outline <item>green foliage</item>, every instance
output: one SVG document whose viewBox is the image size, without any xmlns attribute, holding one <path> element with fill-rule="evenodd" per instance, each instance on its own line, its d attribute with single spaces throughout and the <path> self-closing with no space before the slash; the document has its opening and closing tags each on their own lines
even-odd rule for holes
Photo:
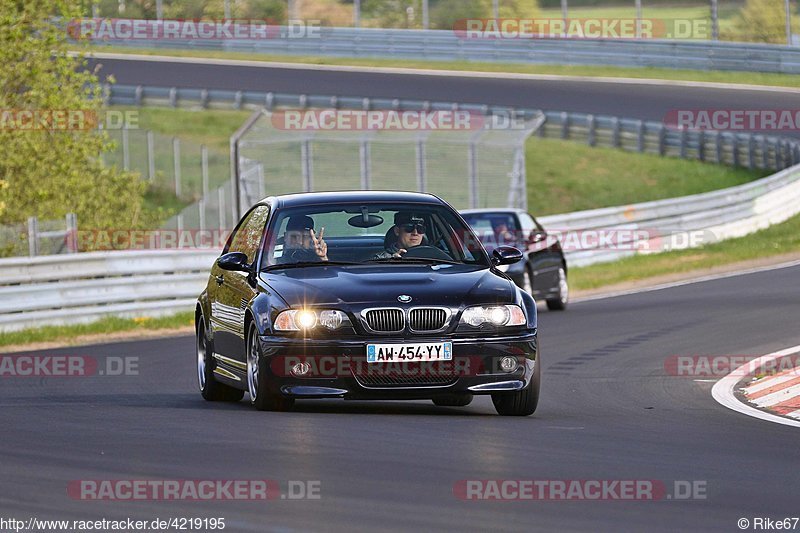
<svg viewBox="0 0 800 533">
<path fill-rule="evenodd" d="M 53 24 L 51 16 L 70 20 L 81 16 L 79 2 L 72 0 L 0 0 L 0 100 L 4 128 L 0 128 L 0 146 L 4 146 L 0 163 L 0 223 L 20 222 L 33 215 L 48 219 L 62 218 L 67 212 L 76 212 L 81 228 L 127 228 L 138 224 L 144 185 L 135 175 L 116 171 L 103 165 L 99 155 L 108 147 L 107 137 L 90 127 L 78 129 L 48 126 L 34 129 L 21 129 L 15 118 L 17 110 L 30 111 L 40 115 L 55 111 L 81 113 L 83 117 L 101 116 L 102 99 L 96 76 L 85 69 L 86 61 L 81 57 L 69 57 L 66 47 L 66 32 Z"/>
<path fill-rule="evenodd" d="M 748 0 L 734 22 L 732 30 L 723 33 L 722 38 L 739 41 L 754 42 L 761 42 L 781 44 L 786 44 L 786 37 L 785 24 L 786 20 L 784 2 L 773 0 Z M 792 20 L 792 27 L 797 31 L 799 19 L 793 15 Z M 796 8 L 791 11 L 796 13 Z"/>
</svg>

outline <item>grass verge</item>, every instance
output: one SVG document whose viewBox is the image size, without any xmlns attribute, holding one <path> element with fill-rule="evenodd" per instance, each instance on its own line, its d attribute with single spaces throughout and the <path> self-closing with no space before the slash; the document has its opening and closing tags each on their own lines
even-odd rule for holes
<svg viewBox="0 0 800 533">
<path fill-rule="evenodd" d="M 0 347 L 7 346 L 20 346 L 41 343 L 70 343 L 85 336 L 90 343 L 95 336 L 98 342 L 106 342 L 110 340 L 107 336 L 111 334 L 122 333 L 147 333 L 188 327 L 194 324 L 194 312 L 186 312 L 170 316 L 154 318 L 145 317 L 129 319 L 114 317 L 105 318 L 93 323 L 73 325 L 55 326 L 0 333 Z"/>
<path fill-rule="evenodd" d="M 684 273 L 743 261 L 761 259 L 794 252 L 800 252 L 800 214 L 784 222 L 747 236 L 728 240 L 698 248 L 651 255 L 639 255 L 613 262 L 572 269 L 570 273 L 570 287 L 576 290 L 594 289 L 614 284 L 645 279 L 663 275 Z"/>
<path fill-rule="evenodd" d="M 346 58 L 207 51 L 179 50 L 150 50 L 126 47 L 98 47 L 94 46 L 80 51 L 187 57 L 260 61 L 264 62 L 282 62 L 315 65 L 332 65 L 366 67 L 381 67 L 499 73 L 509 73 L 574 76 L 649 79 L 759 85 L 796 88 L 800 86 L 800 77 L 791 75 L 751 72 L 705 71 L 659 68 L 632 68 L 605 66 L 581 66 L 475 62 L 461 61 L 409 60 L 366 58 Z"/>
</svg>

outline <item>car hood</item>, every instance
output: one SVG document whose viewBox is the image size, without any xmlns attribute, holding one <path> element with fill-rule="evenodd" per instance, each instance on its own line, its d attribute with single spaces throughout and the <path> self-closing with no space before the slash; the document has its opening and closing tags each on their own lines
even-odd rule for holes
<svg viewBox="0 0 800 533">
<path fill-rule="evenodd" d="M 409 305 L 441 305 L 454 307 L 484 303 L 511 303 L 515 301 L 514 286 L 512 282 L 484 267 L 467 265 L 370 265 L 341 267 L 331 266 L 277 270 L 261 274 L 261 279 L 291 306 L 304 305 L 329 305 L 361 307 L 376 305 L 398 305 L 398 296 L 403 295 L 411 296 L 412 300 Z"/>
</svg>

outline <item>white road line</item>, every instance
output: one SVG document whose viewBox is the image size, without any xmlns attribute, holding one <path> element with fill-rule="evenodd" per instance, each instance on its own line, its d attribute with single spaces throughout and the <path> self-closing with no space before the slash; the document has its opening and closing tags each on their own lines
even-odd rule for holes
<svg viewBox="0 0 800 533">
<path fill-rule="evenodd" d="M 723 406 L 746 415 L 768 421 L 800 428 L 800 420 L 792 420 L 765 412 L 743 403 L 734 396 L 734 389 L 737 384 L 753 364 L 758 365 L 800 351 L 800 344 L 792 347 L 765 355 L 743 365 L 717 382 L 712 389 L 712 397 Z"/>
<path fill-rule="evenodd" d="M 468 71 L 391 67 L 374 67 L 339 65 L 326 65 L 284 62 L 192 57 L 97 52 L 93 52 L 86 55 L 98 59 L 143 61 L 253 67 L 262 68 L 276 68 L 302 70 L 410 75 L 525 80 L 562 82 L 566 81 L 605 84 L 687 87 L 720 89 L 738 91 L 754 91 L 796 94 L 800 93 L 799 88 L 728 83 L 651 79 L 647 78 L 601 77 L 566 75 L 533 74 L 506 72 Z"/>
<path fill-rule="evenodd" d="M 750 401 L 761 407 L 768 407 L 791 399 L 800 395 L 800 384 L 798 384 L 771 393 L 757 399 Z"/>
<path fill-rule="evenodd" d="M 746 388 L 747 394 L 753 394 L 796 378 L 800 377 L 800 371 L 796 370 L 789 374 L 777 377 L 766 377 L 753 385 Z"/>
<path fill-rule="evenodd" d="M 691 279 L 651 286 L 602 294 L 575 299 L 570 301 L 570 304 L 586 302 L 636 294 L 666 289 L 703 282 L 711 281 L 755 273 L 800 266 L 800 259 L 795 261 L 731 272 L 709 275 Z"/>
</svg>

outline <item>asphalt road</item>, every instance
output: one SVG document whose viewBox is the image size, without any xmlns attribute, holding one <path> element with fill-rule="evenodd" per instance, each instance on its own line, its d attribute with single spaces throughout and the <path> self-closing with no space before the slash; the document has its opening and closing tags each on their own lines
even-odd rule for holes
<svg viewBox="0 0 800 533">
<path fill-rule="evenodd" d="M 100 76 L 113 75 L 119 84 L 188 87 L 215 89 L 268 91 L 272 92 L 413 99 L 499 105 L 602 114 L 661 121 L 669 111 L 683 109 L 800 109 L 800 93 L 776 92 L 700 87 L 681 87 L 638 84 L 559 80 L 504 79 L 365 72 L 349 72 L 270 67 L 215 65 L 137 60 L 104 59 L 91 62 L 91 68 L 101 63 Z"/>
<path fill-rule="evenodd" d="M 800 298 L 800 266 L 615 298 L 577 303 L 564 313 L 540 313 L 544 375 L 541 405 L 533 418 L 506 418 L 495 415 L 488 398 L 479 398 L 467 408 L 438 408 L 427 402 L 385 402 L 305 401 L 292 413 L 257 413 L 245 401 L 232 405 L 206 403 L 196 392 L 192 337 L 54 350 L 46 354 L 139 357 L 139 375 L 78 378 L 0 378 L 0 420 L 4 429 L 0 473 L 0 516 L 26 519 L 31 516 L 67 519 L 111 518 L 226 517 L 227 531 L 372 530 L 584 530 L 737 531 L 738 518 L 798 516 L 800 452 L 796 429 L 751 418 L 723 408 L 711 398 L 710 383 L 666 375 L 663 364 L 669 355 L 762 354 L 800 343 L 798 302 Z M 83 479 L 274 479 L 286 486 L 287 480 L 317 480 L 322 484 L 320 500 L 181 502 L 79 502 L 67 496 L 68 482 Z M 676 479 L 706 483 L 707 499 L 687 501 L 465 501 L 454 498 L 453 484 L 464 479 L 661 480 L 671 489 Z"/>
</svg>

